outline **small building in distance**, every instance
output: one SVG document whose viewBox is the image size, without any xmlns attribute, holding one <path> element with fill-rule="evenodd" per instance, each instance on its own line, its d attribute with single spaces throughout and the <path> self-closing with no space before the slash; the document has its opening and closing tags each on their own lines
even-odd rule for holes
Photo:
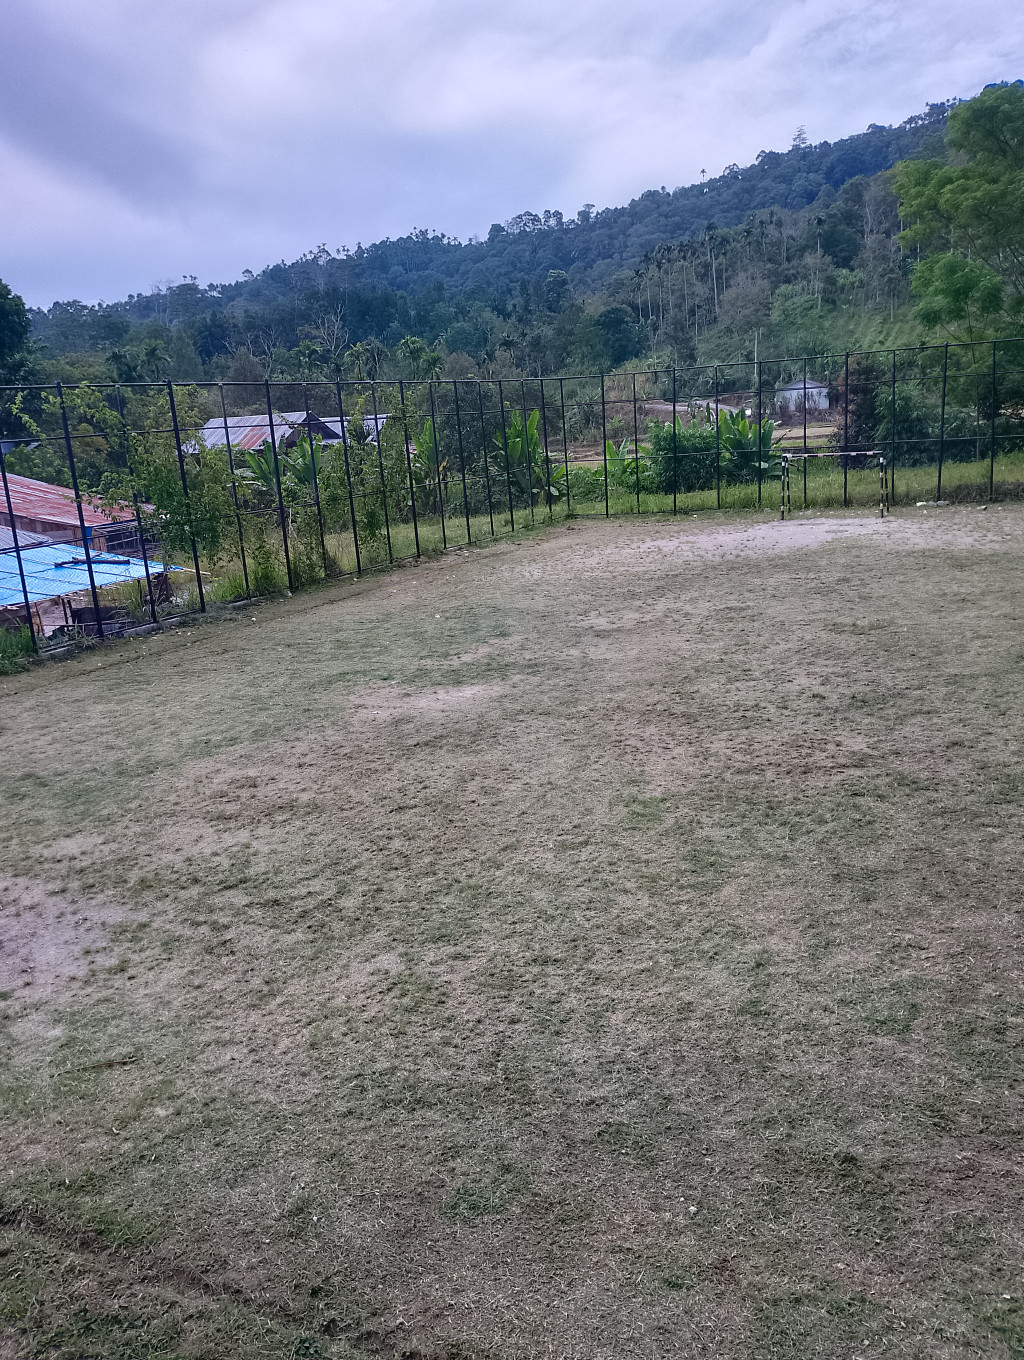
<svg viewBox="0 0 1024 1360">
<path fill-rule="evenodd" d="M 828 384 L 808 378 L 805 384 L 802 378 L 778 385 L 775 390 L 776 410 L 781 419 L 792 413 L 827 413 L 830 406 Z"/>
<path fill-rule="evenodd" d="M 232 451 L 256 450 L 271 439 L 270 418 L 265 414 L 231 416 L 209 420 L 202 429 L 201 434 L 204 446 L 208 449 L 227 446 L 229 440 Z M 279 450 L 288 451 L 310 433 L 327 445 L 338 443 L 342 438 L 342 425 L 340 417 L 307 416 L 305 412 L 282 412 L 273 415 L 273 433 Z M 388 416 L 381 414 L 376 417 L 368 416 L 363 418 L 363 426 L 368 438 L 374 443 Z M 350 424 L 350 418 L 345 418 L 346 433 Z"/>
</svg>

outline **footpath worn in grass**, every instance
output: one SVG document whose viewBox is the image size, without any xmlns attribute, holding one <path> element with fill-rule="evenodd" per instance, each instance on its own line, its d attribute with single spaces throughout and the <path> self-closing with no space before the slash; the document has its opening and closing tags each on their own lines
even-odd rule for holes
<svg viewBox="0 0 1024 1360">
<path fill-rule="evenodd" d="M 1010 506 L 868 517 L 585 523 L 239 614 L 218 624 L 113 647 L 0 682 L 0 944 L 4 1053 L 0 1099 L 0 1355 L 59 1357 L 633 1357 L 1006 1357 L 1024 1355 L 1021 1135 L 1020 860 L 1024 662 L 1024 512 Z"/>
</svg>

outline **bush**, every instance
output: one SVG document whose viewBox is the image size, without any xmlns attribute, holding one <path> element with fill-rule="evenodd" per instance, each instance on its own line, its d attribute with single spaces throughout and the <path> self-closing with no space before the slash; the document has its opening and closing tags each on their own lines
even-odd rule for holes
<svg viewBox="0 0 1024 1360">
<path fill-rule="evenodd" d="M 540 411 L 535 408 L 526 418 L 517 410 L 511 412 L 501 435 L 494 435 L 495 452 L 492 456 L 493 474 L 498 477 L 504 476 L 522 501 L 532 506 L 546 501 L 549 507 L 562 498 L 565 484 L 565 468 L 560 462 L 552 461 L 542 445 L 539 431 Z"/>
<path fill-rule="evenodd" d="M 605 492 L 604 472 L 602 467 L 584 467 L 570 465 L 568 476 L 568 495 L 570 506 L 574 500 L 586 502 L 599 500 L 603 501 Z"/>
<path fill-rule="evenodd" d="M 648 435 L 652 476 L 656 490 L 662 493 L 687 492 L 710 489 L 715 485 L 717 464 L 715 430 L 706 418 L 699 418 L 684 424 L 677 416 L 674 433 L 672 423 L 648 422 Z"/>
<path fill-rule="evenodd" d="M 658 489 L 657 478 L 650 460 L 650 448 L 642 444 L 635 452 L 631 447 L 631 441 L 626 437 L 617 449 L 611 440 L 606 441 L 606 451 L 610 483 L 618 489 L 625 490 L 632 495 L 657 493 Z"/>
<path fill-rule="evenodd" d="M 254 596 L 264 596 L 283 593 L 285 586 L 284 577 L 272 552 L 265 538 L 261 538 L 250 553 L 248 566 L 251 591 Z"/>
</svg>

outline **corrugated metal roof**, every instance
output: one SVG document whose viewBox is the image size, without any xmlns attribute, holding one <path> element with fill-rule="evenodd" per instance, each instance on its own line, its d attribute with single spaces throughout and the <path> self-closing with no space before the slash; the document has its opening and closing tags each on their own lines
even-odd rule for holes
<svg viewBox="0 0 1024 1360">
<path fill-rule="evenodd" d="M 18 566 L 19 555 L 24 570 L 30 602 L 36 602 L 90 590 L 89 575 L 82 552 L 72 545 L 53 544 L 29 548 L 19 554 L 7 553 L 0 555 L 0 607 L 25 607 Z M 97 588 L 146 577 L 146 564 L 140 559 L 123 557 L 105 553 L 92 553 L 93 572 Z M 150 572 L 155 574 L 165 569 L 162 564 L 150 563 Z M 168 570 L 182 570 L 173 566 Z"/>
<path fill-rule="evenodd" d="M 13 474 L 7 474 L 14 516 L 35 520 L 78 527 L 79 521 L 73 493 L 70 489 Z M 82 509 L 86 527 L 105 525 L 119 522 L 115 517 L 84 501 Z M 6 518 L 6 500 L 0 495 L 0 517 Z M 126 517 L 132 512 L 126 509 Z"/>
<path fill-rule="evenodd" d="M 227 418 L 227 430 L 232 448 L 244 451 L 258 449 L 271 437 L 270 423 L 267 415 L 232 416 Z M 296 438 L 300 437 L 306 420 L 305 413 L 274 413 L 274 433 L 279 446 L 294 433 Z M 208 421 L 202 430 L 203 442 L 207 448 L 222 447 L 226 442 L 223 418 Z M 319 433 L 325 439 L 340 437 L 333 428 L 325 429 L 325 423 L 313 416 L 311 422 L 315 434 Z"/>
<path fill-rule="evenodd" d="M 363 417 L 363 425 L 366 435 L 373 439 L 383 428 L 389 416 L 385 414 L 379 414 L 376 418 L 371 415 Z M 321 421 L 332 429 L 337 440 L 341 438 L 341 420 L 337 417 L 320 417 Z M 349 427 L 351 418 L 346 417 L 345 422 L 346 432 Z"/>
<path fill-rule="evenodd" d="M 227 418 L 228 435 L 233 449 L 249 450 L 259 448 L 270 436 L 269 423 L 267 415 L 255 415 L 251 416 L 231 416 Z M 201 432 L 205 447 L 210 448 L 222 446 L 226 443 L 223 419 L 214 419 L 207 422 Z M 282 418 L 275 413 L 274 420 L 276 433 L 280 421 L 283 425 Z"/>
<path fill-rule="evenodd" d="M 318 416 L 312 413 L 311 418 L 315 428 L 318 422 L 331 427 L 340 437 L 341 425 L 340 417 L 334 416 Z M 292 412 L 283 414 L 283 419 L 297 426 L 304 426 L 306 419 L 305 412 Z M 375 418 L 371 415 L 364 415 L 363 420 L 364 427 L 369 433 L 375 428 Z M 381 429 L 389 417 L 387 413 L 379 413 L 376 418 L 376 428 Z M 352 417 L 345 417 L 346 430 Z"/>
<path fill-rule="evenodd" d="M 22 549 L 46 544 L 51 541 L 46 536 L 33 533 L 23 530 L 17 530 L 17 547 Z M 11 528 L 0 525 L 0 553 L 15 550 L 15 535 Z"/>
</svg>

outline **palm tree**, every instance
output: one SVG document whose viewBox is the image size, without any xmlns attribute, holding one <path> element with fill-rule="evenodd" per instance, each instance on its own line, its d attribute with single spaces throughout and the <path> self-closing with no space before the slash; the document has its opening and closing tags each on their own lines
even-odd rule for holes
<svg viewBox="0 0 1024 1360">
<path fill-rule="evenodd" d="M 445 358 L 440 352 L 429 346 L 421 338 L 414 336 L 406 336 L 398 343 L 397 350 L 399 358 L 408 365 L 414 376 L 434 379 L 443 372 L 445 365 Z"/>
<path fill-rule="evenodd" d="M 400 360 L 407 365 L 414 375 L 418 375 L 423 358 L 429 347 L 421 338 L 407 334 L 397 345 L 396 352 Z"/>
<path fill-rule="evenodd" d="M 424 377 L 431 380 L 438 378 L 443 373 L 445 366 L 445 356 L 435 349 L 429 347 L 421 362 L 421 371 Z"/>
<path fill-rule="evenodd" d="M 346 356 L 347 366 L 351 369 L 357 379 L 364 379 L 366 375 L 366 369 L 369 357 L 365 341 L 361 341 L 350 347 Z"/>
</svg>

